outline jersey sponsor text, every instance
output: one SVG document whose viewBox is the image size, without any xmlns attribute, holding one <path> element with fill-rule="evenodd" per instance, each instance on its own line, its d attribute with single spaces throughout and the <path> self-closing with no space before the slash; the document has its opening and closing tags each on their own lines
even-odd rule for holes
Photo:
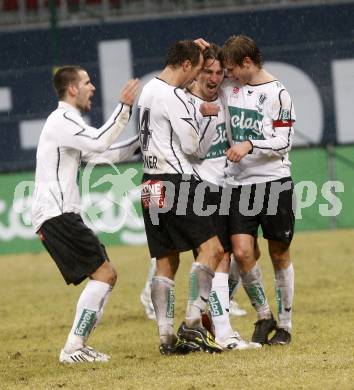
<svg viewBox="0 0 354 390">
<path fill-rule="evenodd" d="M 232 139 L 235 141 L 239 141 L 261 139 L 265 139 L 262 132 L 263 128 L 262 123 L 263 115 L 257 111 L 243 108 L 229 106 L 229 110 L 230 114 L 232 131 Z"/>
</svg>

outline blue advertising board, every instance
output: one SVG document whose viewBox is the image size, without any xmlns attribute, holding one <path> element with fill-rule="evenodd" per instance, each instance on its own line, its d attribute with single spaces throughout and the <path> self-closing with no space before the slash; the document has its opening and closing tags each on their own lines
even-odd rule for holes
<svg viewBox="0 0 354 390">
<path fill-rule="evenodd" d="M 94 108 L 86 117 L 92 124 L 99 126 L 115 105 L 120 87 L 126 79 L 133 76 L 141 78 L 143 83 L 163 68 L 165 55 L 169 45 L 179 39 L 202 37 L 221 45 L 232 34 L 245 34 L 254 38 L 262 50 L 266 61 L 265 67 L 285 84 L 293 98 L 297 112 L 296 145 L 313 145 L 325 143 L 354 143 L 353 120 L 347 120 L 354 97 L 354 4 L 335 5 L 281 8 L 252 11 L 204 14 L 183 17 L 146 19 L 71 27 L 60 27 L 57 36 L 58 50 L 55 50 L 55 37 L 50 29 L 44 29 L 10 32 L 0 32 L 0 171 L 15 171 L 21 169 L 33 169 L 35 164 L 35 150 L 41 128 L 50 111 L 56 107 L 57 102 L 51 83 L 53 68 L 58 65 L 69 64 L 80 64 L 87 68 L 97 89 L 94 101 Z M 134 119 L 126 134 L 136 131 Z"/>
</svg>

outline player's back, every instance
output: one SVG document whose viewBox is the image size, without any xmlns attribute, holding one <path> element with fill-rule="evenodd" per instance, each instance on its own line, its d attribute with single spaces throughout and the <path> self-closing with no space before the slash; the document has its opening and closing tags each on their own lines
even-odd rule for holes
<svg viewBox="0 0 354 390">
<path fill-rule="evenodd" d="M 174 174 L 193 173 L 191 165 L 187 158 L 187 155 L 194 152 L 198 146 L 198 132 L 193 123 L 193 119 L 191 115 L 193 107 L 188 100 L 183 90 L 170 85 L 166 82 L 158 78 L 154 78 L 145 85 L 138 101 L 139 117 L 139 128 L 141 147 L 143 153 L 144 167 L 144 172 L 150 174 L 160 174 L 169 173 Z"/>
</svg>

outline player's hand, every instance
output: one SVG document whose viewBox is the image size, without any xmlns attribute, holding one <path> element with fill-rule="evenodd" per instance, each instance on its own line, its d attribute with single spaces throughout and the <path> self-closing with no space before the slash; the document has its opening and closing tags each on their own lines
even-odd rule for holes
<svg viewBox="0 0 354 390">
<path fill-rule="evenodd" d="M 210 45 L 210 44 L 202 38 L 197 38 L 199 39 L 195 39 L 194 41 L 201 49 L 203 51 L 211 46 Z"/>
<path fill-rule="evenodd" d="M 220 111 L 220 107 L 217 104 L 213 103 L 205 102 L 201 104 L 199 109 L 200 113 L 204 116 L 217 116 L 219 111 Z"/>
<path fill-rule="evenodd" d="M 249 141 L 245 141 L 234 145 L 226 151 L 226 153 L 227 159 L 233 162 L 237 162 L 241 161 L 241 159 L 251 151 L 252 151 L 253 147 L 252 143 Z"/>
<path fill-rule="evenodd" d="M 125 104 L 130 105 L 132 106 L 136 97 L 138 93 L 139 85 L 139 80 L 137 79 L 131 79 L 124 85 L 121 91 L 120 97 L 120 101 Z"/>
</svg>

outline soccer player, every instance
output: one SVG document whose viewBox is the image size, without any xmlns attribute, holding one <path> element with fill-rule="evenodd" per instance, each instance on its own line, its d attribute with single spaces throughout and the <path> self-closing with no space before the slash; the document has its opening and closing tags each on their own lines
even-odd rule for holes
<svg viewBox="0 0 354 390">
<path fill-rule="evenodd" d="M 142 198 L 143 213 L 148 243 L 151 257 L 157 259 L 157 269 L 152 281 L 151 294 L 156 316 L 159 334 L 161 354 L 184 354 L 194 350 L 204 350 L 212 353 L 223 351 L 216 343 L 212 335 L 202 326 L 201 315 L 207 303 L 215 270 L 224 252 L 215 230 L 211 216 L 200 216 L 195 210 L 195 193 L 200 182 L 196 179 L 190 159 L 193 155 L 204 157 L 213 139 L 212 127 L 220 108 L 214 103 L 204 103 L 200 105 L 200 111 L 203 118 L 199 124 L 194 117 L 195 109 L 183 90 L 200 72 L 204 63 L 201 47 L 193 41 L 178 41 L 169 48 L 165 68 L 160 74 L 145 85 L 138 101 L 141 145 L 144 163 Z M 179 253 L 198 248 L 198 255 L 190 270 L 190 288 L 185 320 L 178 329 L 178 337 L 174 331 L 174 280 L 179 264 Z"/>
<path fill-rule="evenodd" d="M 78 300 L 73 324 L 65 345 L 60 354 L 59 361 L 66 363 L 93 362 L 97 361 L 106 362 L 110 357 L 93 349 L 87 345 L 87 340 L 93 328 L 99 323 L 110 294 L 116 282 L 117 274 L 97 236 L 84 224 L 80 216 L 80 196 L 77 181 L 78 171 L 82 160 L 93 161 L 103 160 L 116 161 L 122 156 L 122 148 L 107 150 L 123 130 L 130 118 L 132 105 L 137 94 L 138 80 L 129 80 L 120 93 L 120 101 L 109 119 L 101 128 L 94 128 L 86 123 L 80 113 L 90 111 L 95 88 L 86 70 L 79 66 L 64 66 L 55 73 L 53 83 L 59 99 L 58 108 L 49 115 L 42 131 L 37 150 L 37 160 L 34 197 L 32 208 L 32 219 L 33 225 L 43 244 L 57 265 L 67 284 L 79 285 L 85 278 L 89 280 Z M 133 146 L 125 143 L 126 148 Z"/>
<path fill-rule="evenodd" d="M 226 164 L 225 152 L 229 145 L 226 134 L 224 110 L 220 109 L 214 129 L 214 137 L 213 142 L 204 159 L 196 157 L 192 159 L 193 168 L 197 176 L 211 187 L 206 189 L 205 198 L 206 204 L 213 205 L 217 207 L 213 214 L 214 224 L 225 252 L 223 259 L 218 265 L 212 283 L 212 288 L 209 297 L 209 305 L 215 332 L 215 340 L 224 350 L 260 348 L 260 344 L 246 341 L 241 338 L 240 334 L 232 329 L 229 316 L 229 290 L 230 252 L 231 248 L 228 229 L 228 215 L 219 215 L 219 209 L 225 176 L 224 171 Z M 218 90 L 224 78 L 224 70 L 221 55 L 221 50 L 216 44 L 210 44 L 203 54 L 205 60 L 203 69 L 197 77 L 195 81 L 188 90 L 187 95 L 196 108 L 196 117 L 200 116 L 198 108 L 205 102 L 213 102 L 222 107 L 222 103 L 218 95 Z"/>
<path fill-rule="evenodd" d="M 225 154 L 228 144 L 226 136 L 224 110 L 220 110 L 218 114 L 218 119 L 215 124 L 215 132 L 214 141 L 209 150 L 205 159 L 193 159 L 194 169 L 200 178 L 213 184 L 219 193 L 213 196 L 213 192 L 209 192 L 211 204 L 220 203 L 220 188 L 223 184 L 224 178 L 224 169 L 226 165 L 226 158 Z M 198 107 L 205 101 L 209 101 L 214 102 L 221 106 L 221 102 L 217 92 L 224 78 L 224 71 L 221 61 L 221 50 L 216 45 L 212 44 L 203 54 L 205 61 L 203 69 L 187 92 L 187 95 L 196 107 L 196 113 L 199 113 Z M 156 318 L 153 306 L 151 300 L 151 283 L 156 270 L 156 259 L 152 257 L 147 278 L 144 288 L 140 295 L 141 302 L 149 319 L 155 320 Z M 229 255 L 226 253 L 226 260 L 222 262 L 226 265 L 225 273 L 230 268 L 229 284 L 230 298 L 234 296 L 240 284 L 238 270 L 234 260 L 230 261 L 233 267 L 229 267 Z M 215 214 L 216 219 L 215 225 L 220 231 L 220 238 L 223 238 L 224 243 L 227 247 L 226 250 L 230 251 L 230 246 L 228 234 L 226 217 Z M 242 316 L 246 314 L 246 311 L 240 308 L 236 301 L 230 301 L 230 309 L 228 305 L 222 310 L 228 321 L 228 313 L 237 316 Z M 217 271 L 213 280 L 213 284 L 221 277 L 225 277 L 222 272 Z M 215 294 L 215 285 L 213 289 Z"/>
<path fill-rule="evenodd" d="M 229 117 L 227 121 L 231 145 L 226 154 L 229 162 L 226 172 L 226 184 L 232 187 L 232 195 L 230 211 L 230 230 L 233 252 L 240 268 L 243 285 L 258 315 L 252 340 L 262 344 L 289 344 L 291 340 L 291 314 L 294 290 L 294 272 L 290 257 L 290 245 L 294 230 L 294 216 L 292 204 L 293 190 L 288 153 L 291 147 L 295 117 L 294 107 L 289 94 L 281 82 L 263 68 L 261 51 L 250 37 L 240 35 L 230 37 L 226 42 L 223 49 L 226 69 L 232 82 L 224 89 L 226 106 Z M 261 226 L 264 238 L 268 240 L 268 246 L 275 273 L 275 284 L 278 314 L 278 325 L 272 316 L 264 290 L 261 271 L 256 262 L 255 243 L 259 226 Z M 269 341 L 268 336 L 274 329 L 275 333 Z"/>
</svg>

